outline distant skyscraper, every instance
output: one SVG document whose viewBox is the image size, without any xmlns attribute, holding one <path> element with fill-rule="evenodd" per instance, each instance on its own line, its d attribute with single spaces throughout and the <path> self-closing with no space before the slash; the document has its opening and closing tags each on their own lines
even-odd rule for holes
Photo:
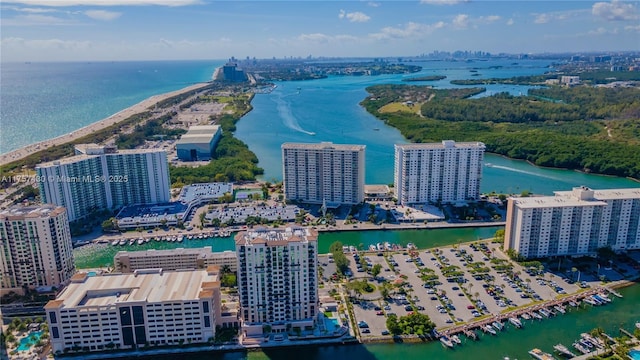
<svg viewBox="0 0 640 360">
<path fill-rule="evenodd" d="M 80 218 L 95 210 L 116 208 L 134 204 L 150 204 L 168 202 L 170 198 L 168 164 L 166 151 L 158 149 L 118 150 L 112 147 L 87 144 L 77 146 L 76 150 L 79 155 L 51 162 L 39 164 L 36 168 L 42 202 L 66 206 L 70 222 Z"/>
<path fill-rule="evenodd" d="M 338 145 L 327 142 L 316 144 L 288 143 L 282 144 L 283 162 L 283 174 L 285 194 L 287 199 L 309 203 L 333 205 L 342 204 L 356 204 L 364 201 L 365 145 Z"/>
<path fill-rule="evenodd" d="M 446 140 L 441 143 L 407 144 L 395 144 L 395 164 L 394 185 L 397 198 L 402 205 L 443 201 L 449 203 L 458 201 L 475 200 L 479 199 L 485 145 L 480 142 L 466 142 L 458 143 L 450 140 Z"/>
<path fill-rule="evenodd" d="M 596 253 L 599 248 L 609 247 L 615 251 L 640 249 L 640 189 L 627 189 L 593 190 L 582 186 L 569 191 L 557 191 L 555 196 L 512 198 L 508 199 L 504 249 L 513 249 L 525 258 L 534 258 L 569 255 L 591 255 Z"/>
<path fill-rule="evenodd" d="M 65 209 L 50 204 L 34 206 L 16 206 L 0 212 L 0 263 L 1 295 L 10 291 L 21 292 L 24 287 L 31 288 L 46 286 L 59 286 L 71 278 L 75 270 L 69 226 Z"/>
<path fill-rule="evenodd" d="M 235 238 L 238 261 L 238 286 L 241 306 L 240 315 L 242 322 L 243 335 L 250 337 L 261 335 L 265 324 L 270 325 L 273 332 L 285 332 L 289 326 L 302 328 L 314 325 L 314 318 L 318 310 L 317 261 L 317 232 L 309 228 L 294 226 L 282 229 L 257 228 L 238 233 Z"/>
</svg>

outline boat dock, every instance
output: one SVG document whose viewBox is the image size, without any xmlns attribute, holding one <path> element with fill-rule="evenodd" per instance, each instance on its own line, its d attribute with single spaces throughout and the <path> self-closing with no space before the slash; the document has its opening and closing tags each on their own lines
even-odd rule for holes
<svg viewBox="0 0 640 360">
<path fill-rule="evenodd" d="M 477 336 L 475 330 L 487 331 L 483 328 L 487 325 L 491 327 L 494 322 L 504 323 L 509 322 L 509 317 L 517 318 L 525 314 L 529 315 L 533 319 L 543 319 L 547 318 L 539 315 L 540 309 L 547 313 L 549 317 L 563 314 L 560 312 L 553 312 L 552 309 L 556 306 L 568 310 L 565 306 L 572 302 L 579 304 L 586 298 L 591 298 L 594 294 L 602 293 L 607 291 L 615 295 L 612 290 L 606 287 L 599 287 L 585 291 L 581 293 L 568 296 L 561 299 L 554 300 L 541 304 L 537 304 L 532 306 L 493 316 L 477 321 L 468 323 L 463 325 L 459 325 L 446 329 L 442 329 L 443 333 L 450 335 L 463 334 L 469 337 Z M 539 316 L 533 316 L 534 314 Z M 499 335 L 499 331 L 496 333 Z"/>
</svg>

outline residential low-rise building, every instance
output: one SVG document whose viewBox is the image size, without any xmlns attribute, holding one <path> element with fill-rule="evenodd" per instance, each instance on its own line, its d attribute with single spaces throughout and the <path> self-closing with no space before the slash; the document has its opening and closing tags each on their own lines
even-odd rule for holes
<svg viewBox="0 0 640 360">
<path fill-rule="evenodd" d="M 57 298 L 47 303 L 45 309 L 52 350 L 56 354 L 72 351 L 83 352 L 103 351 L 113 349 L 132 349 L 136 347 L 206 343 L 215 336 L 216 325 L 222 325 L 217 321 L 221 318 L 219 270 L 218 266 L 211 266 L 205 270 L 164 271 L 160 269 L 138 270 L 131 274 L 107 274 L 91 276 L 87 273 L 79 273 L 73 276 L 71 282 Z"/>
<path fill-rule="evenodd" d="M 211 265 L 216 265 L 233 272 L 237 271 L 237 258 L 234 251 L 212 252 L 212 246 L 207 246 L 200 248 L 182 248 L 163 250 L 158 250 L 152 249 L 144 251 L 119 251 L 114 257 L 114 268 L 116 272 L 127 273 L 131 273 L 137 270 L 153 268 L 160 268 L 166 271 L 173 271 L 183 269 L 204 269 Z"/>
</svg>

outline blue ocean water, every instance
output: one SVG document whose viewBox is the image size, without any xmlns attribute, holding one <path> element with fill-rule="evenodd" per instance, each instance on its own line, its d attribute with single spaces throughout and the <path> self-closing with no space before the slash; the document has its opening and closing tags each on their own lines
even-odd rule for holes
<svg viewBox="0 0 640 360">
<path fill-rule="evenodd" d="M 177 90 L 198 82 L 210 81 L 215 68 L 223 64 L 222 60 L 205 61 L 81 62 L 73 63 L 3 63 L 0 70 L 0 153 L 5 153 L 23 146 L 62 135 L 103 119 L 121 110 L 137 103 L 151 96 Z"/>
</svg>

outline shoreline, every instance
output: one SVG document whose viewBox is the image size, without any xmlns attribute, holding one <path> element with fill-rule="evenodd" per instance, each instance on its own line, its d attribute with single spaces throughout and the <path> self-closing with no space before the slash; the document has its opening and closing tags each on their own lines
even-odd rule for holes
<svg viewBox="0 0 640 360">
<path fill-rule="evenodd" d="M 156 104 L 166 99 L 183 93 L 201 88 L 209 84 L 208 82 L 202 82 L 177 90 L 152 96 L 141 101 L 131 106 L 121 110 L 113 114 L 108 117 L 97 121 L 68 133 L 49 139 L 27 145 L 0 155 L 0 167 L 15 161 L 18 161 L 38 151 L 44 150 L 52 146 L 65 144 L 73 141 L 95 132 L 116 124 L 125 120 L 131 116 L 145 111 Z"/>
</svg>

